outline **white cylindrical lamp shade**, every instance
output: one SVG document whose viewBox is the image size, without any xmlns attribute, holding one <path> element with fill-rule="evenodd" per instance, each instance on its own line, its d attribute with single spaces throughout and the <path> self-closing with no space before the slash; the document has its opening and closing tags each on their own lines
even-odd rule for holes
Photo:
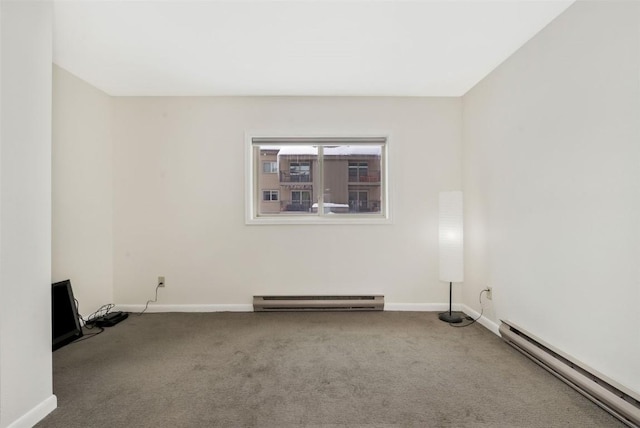
<svg viewBox="0 0 640 428">
<path fill-rule="evenodd" d="M 463 196 L 461 191 L 448 191 L 439 193 L 439 277 L 441 281 L 448 282 L 462 282 L 464 277 L 463 256 Z"/>
</svg>

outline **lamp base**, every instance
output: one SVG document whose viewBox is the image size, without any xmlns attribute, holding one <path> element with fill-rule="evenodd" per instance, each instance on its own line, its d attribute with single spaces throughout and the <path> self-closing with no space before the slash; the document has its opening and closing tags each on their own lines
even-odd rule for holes
<svg viewBox="0 0 640 428">
<path fill-rule="evenodd" d="M 454 312 L 448 313 L 450 312 L 444 312 L 439 314 L 439 319 L 442 321 L 449 323 L 461 323 L 462 319 L 459 315 Z"/>
</svg>

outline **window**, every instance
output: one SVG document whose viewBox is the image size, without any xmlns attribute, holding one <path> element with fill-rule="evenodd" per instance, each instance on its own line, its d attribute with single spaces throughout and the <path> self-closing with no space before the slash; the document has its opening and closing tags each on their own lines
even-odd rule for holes
<svg viewBox="0 0 640 428">
<path fill-rule="evenodd" d="M 311 207 L 311 191 L 291 191 L 291 203 L 287 206 L 286 211 L 300 211 L 307 212 Z"/>
<path fill-rule="evenodd" d="M 272 174 L 273 174 L 278 172 L 277 162 L 275 161 L 267 161 L 263 162 L 263 173 Z"/>
<path fill-rule="evenodd" d="M 368 176 L 368 166 L 367 162 L 349 162 L 349 182 L 359 182 L 361 177 L 364 178 Z"/>
<path fill-rule="evenodd" d="M 279 191 L 275 190 L 266 190 L 264 191 L 263 192 L 263 201 L 278 201 L 279 199 Z"/>
<path fill-rule="evenodd" d="M 249 178 L 247 182 L 247 222 L 252 223 L 385 223 L 389 217 L 386 176 L 387 137 L 347 138 L 329 138 L 251 137 L 247 139 L 248 149 L 247 164 Z"/>
<path fill-rule="evenodd" d="M 360 190 L 361 191 L 349 191 L 349 208 L 350 212 L 369 212 L 373 209 L 375 209 L 378 207 L 373 207 L 369 205 L 368 200 L 368 192 Z"/>
<path fill-rule="evenodd" d="M 290 162 L 289 167 L 289 177 L 291 182 L 310 182 L 310 171 L 311 165 L 309 161 L 304 162 Z"/>
</svg>

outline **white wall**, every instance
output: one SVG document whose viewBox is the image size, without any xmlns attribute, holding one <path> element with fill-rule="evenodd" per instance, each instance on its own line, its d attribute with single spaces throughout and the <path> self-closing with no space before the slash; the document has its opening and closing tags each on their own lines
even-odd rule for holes
<svg viewBox="0 0 640 428">
<path fill-rule="evenodd" d="M 494 286 L 494 299 L 488 315 L 494 320 L 507 319 L 634 391 L 640 392 L 640 229 L 640 84 L 639 3 L 579 1 L 463 97 L 463 168 L 466 210 L 466 272 L 464 302 L 478 309 L 477 295 L 486 284 Z"/>
<path fill-rule="evenodd" d="M 254 294 L 385 293 L 387 303 L 447 303 L 448 287 L 437 279 L 437 199 L 439 190 L 460 189 L 461 100 L 457 98 L 114 98 L 114 294 L 118 304 L 142 304 L 152 298 L 158 275 L 166 275 L 166 288 L 160 290 L 158 303 L 208 305 L 223 304 L 250 305 Z M 244 225 L 245 135 L 246 131 L 307 134 L 368 133 L 379 131 L 390 133 L 389 154 L 393 218 L 392 225 L 306 225 L 284 226 Z"/>
<path fill-rule="evenodd" d="M 0 104 L 0 371 L 0 427 L 29 427 L 56 407 L 56 400 L 52 392 L 51 330 L 51 177 L 51 83 L 52 39 L 51 2 L 6 2 L 0 2 L 1 99 Z"/>
<path fill-rule="evenodd" d="M 75 298 L 79 301 L 81 314 L 86 317 L 102 305 L 113 302 L 113 232 L 112 227 L 113 205 L 112 145 L 111 134 L 111 97 L 55 65 L 53 72 L 53 159 L 52 194 L 53 198 L 52 227 L 52 278 L 54 282 L 66 279 L 71 280 Z"/>
</svg>

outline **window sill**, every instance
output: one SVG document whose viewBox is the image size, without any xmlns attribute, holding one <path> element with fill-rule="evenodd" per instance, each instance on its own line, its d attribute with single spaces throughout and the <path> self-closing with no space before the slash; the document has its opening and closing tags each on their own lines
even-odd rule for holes
<svg viewBox="0 0 640 428">
<path fill-rule="evenodd" d="M 347 216 L 343 215 L 327 215 L 323 216 L 309 215 L 280 215 L 276 216 L 264 216 L 248 218 L 245 223 L 248 225 L 375 225 L 392 224 L 391 218 L 378 215 L 351 215 Z"/>
</svg>

